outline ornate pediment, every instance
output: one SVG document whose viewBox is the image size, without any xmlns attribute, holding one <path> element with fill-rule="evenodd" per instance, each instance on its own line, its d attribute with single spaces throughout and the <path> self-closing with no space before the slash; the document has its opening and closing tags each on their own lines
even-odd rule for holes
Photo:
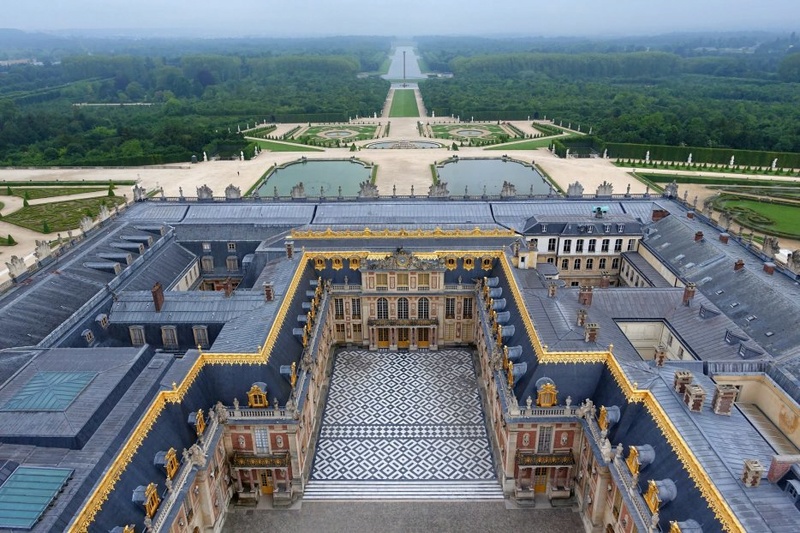
<svg viewBox="0 0 800 533">
<path fill-rule="evenodd" d="M 444 261 L 440 259 L 423 259 L 399 247 L 396 251 L 382 259 L 366 260 L 366 269 L 371 270 L 389 271 L 402 270 L 429 271 L 443 271 L 445 267 Z"/>
</svg>

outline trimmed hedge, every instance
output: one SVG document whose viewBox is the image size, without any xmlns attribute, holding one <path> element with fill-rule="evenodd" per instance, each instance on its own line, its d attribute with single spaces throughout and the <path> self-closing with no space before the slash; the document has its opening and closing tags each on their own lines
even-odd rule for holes
<svg viewBox="0 0 800 533">
<path fill-rule="evenodd" d="M 773 159 L 778 158 L 777 167 L 782 168 L 800 168 L 800 153 L 755 151 L 751 150 L 739 150 L 723 148 L 685 147 L 678 146 L 612 143 L 605 143 L 603 148 L 608 150 L 608 156 L 619 159 L 623 158 L 644 160 L 648 150 L 650 154 L 650 161 L 663 161 L 686 162 L 690 153 L 694 163 L 707 163 L 729 165 L 731 155 L 735 157 L 734 165 L 741 166 L 771 167 Z"/>
</svg>

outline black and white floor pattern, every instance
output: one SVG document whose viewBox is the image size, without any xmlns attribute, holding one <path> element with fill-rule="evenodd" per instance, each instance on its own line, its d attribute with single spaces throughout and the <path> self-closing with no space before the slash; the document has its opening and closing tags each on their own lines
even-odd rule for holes
<svg viewBox="0 0 800 533">
<path fill-rule="evenodd" d="M 495 475 L 470 353 L 463 350 L 444 350 L 432 352 L 373 352 L 355 350 L 339 353 L 336 358 L 311 477 L 305 498 L 313 499 L 316 490 L 327 485 L 357 492 L 359 484 L 374 492 L 388 486 L 397 498 L 408 497 L 410 492 L 420 492 L 420 487 L 433 487 L 453 495 L 474 481 L 486 487 L 493 498 L 500 494 Z M 475 491 L 477 485 L 466 491 Z"/>
</svg>

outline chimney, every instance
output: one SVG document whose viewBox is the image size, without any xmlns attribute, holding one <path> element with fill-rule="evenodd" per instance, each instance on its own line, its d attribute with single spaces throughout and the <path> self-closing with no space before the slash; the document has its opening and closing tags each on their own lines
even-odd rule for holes
<svg viewBox="0 0 800 533">
<path fill-rule="evenodd" d="M 745 487 L 758 487 L 760 484 L 761 478 L 766 469 L 761 464 L 758 460 L 744 460 L 744 467 L 741 480 Z"/>
<path fill-rule="evenodd" d="M 773 275 L 776 267 L 775 263 L 771 262 L 768 262 L 764 263 L 763 268 L 764 272 L 770 275 Z"/>
<path fill-rule="evenodd" d="M 712 409 L 715 414 L 730 416 L 735 399 L 738 391 L 736 387 L 732 385 L 723 384 L 716 386 L 714 396 L 712 402 Z"/>
<path fill-rule="evenodd" d="M 684 306 L 690 306 L 691 302 L 695 295 L 696 291 L 696 284 L 690 282 L 685 285 L 682 301 Z"/>
<path fill-rule="evenodd" d="M 591 306 L 592 300 L 592 286 L 581 286 L 579 292 L 579 296 L 578 294 L 580 304 L 586 306 Z"/>
<path fill-rule="evenodd" d="M 795 464 L 800 463 L 800 455 L 775 455 L 772 459 L 769 469 L 767 473 L 767 478 L 770 483 L 777 483 L 791 468 Z"/>
<path fill-rule="evenodd" d="M 596 342 L 598 337 L 599 329 L 599 325 L 596 323 L 586 323 L 585 326 L 585 342 L 590 343 Z"/>
<path fill-rule="evenodd" d="M 664 218 L 669 215 L 669 211 L 668 211 L 664 209 L 653 209 L 651 218 L 652 222 L 656 222 Z"/>
<path fill-rule="evenodd" d="M 662 344 L 660 344 L 655 348 L 654 359 L 658 367 L 662 367 L 667 358 L 667 348 Z"/>
<path fill-rule="evenodd" d="M 744 261 L 741 259 L 739 259 L 735 262 L 734 267 L 734 271 L 738 271 L 743 269 L 744 267 Z"/>
<path fill-rule="evenodd" d="M 687 214 L 687 218 L 690 219 L 694 219 L 694 215 L 695 215 L 694 211 L 688 211 Z"/>
<path fill-rule="evenodd" d="M 687 385 L 691 384 L 693 380 L 693 376 L 691 372 L 687 371 L 676 371 L 674 379 L 674 388 L 677 393 L 682 394 L 685 392 Z"/>
<path fill-rule="evenodd" d="M 233 287 L 232 280 L 229 276 L 225 281 L 224 284 L 224 288 L 225 298 L 228 298 L 232 295 L 233 291 Z"/>
<path fill-rule="evenodd" d="M 705 392 L 702 387 L 696 384 L 687 384 L 684 393 L 684 402 L 689 408 L 691 412 L 701 412 L 704 400 L 705 400 Z"/>
<path fill-rule="evenodd" d="M 600 287 L 606 289 L 604 288 L 609 288 L 610 284 L 610 277 L 608 272 L 604 270 L 601 274 Z"/>
<path fill-rule="evenodd" d="M 729 239 L 730 235 L 727 233 L 721 233 L 719 236 L 719 241 L 723 243 L 724 244 L 728 244 Z"/>
<path fill-rule="evenodd" d="M 694 240 L 695 242 L 699 242 L 703 240 L 704 235 L 702 231 L 698 231 L 695 233 Z"/>
<path fill-rule="evenodd" d="M 269 302 L 274 300 L 274 288 L 272 283 L 268 283 L 267 282 L 263 283 L 263 289 L 264 293 L 265 301 Z"/>
<path fill-rule="evenodd" d="M 577 326 L 581 327 L 585 327 L 586 321 L 587 313 L 585 309 L 579 309 L 577 312 Z"/>
<path fill-rule="evenodd" d="M 293 240 L 289 237 L 287 237 L 285 241 L 286 253 L 286 255 L 288 259 L 292 259 L 293 257 L 294 244 Z"/>
<path fill-rule="evenodd" d="M 548 297 L 550 298 L 554 298 L 556 297 L 557 289 L 557 284 L 551 282 L 548 286 Z"/>
<path fill-rule="evenodd" d="M 154 286 L 152 287 L 151 292 L 155 310 L 156 312 L 160 312 L 163 307 L 164 301 L 164 293 L 163 288 L 160 282 L 156 282 Z"/>
</svg>

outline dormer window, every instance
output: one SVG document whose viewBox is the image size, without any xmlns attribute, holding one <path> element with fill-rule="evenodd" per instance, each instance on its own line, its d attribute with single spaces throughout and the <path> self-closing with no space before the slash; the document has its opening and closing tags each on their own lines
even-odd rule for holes
<svg viewBox="0 0 800 533">
<path fill-rule="evenodd" d="M 604 224 L 604 232 L 606 233 L 610 233 L 611 228 L 611 224 Z"/>
<path fill-rule="evenodd" d="M 343 268 L 343 259 L 340 257 L 334 257 L 332 260 L 332 268 L 335 270 L 339 270 Z"/>
<path fill-rule="evenodd" d="M 358 270 L 360 267 L 360 258 L 356 257 L 350 258 L 349 265 L 349 266 L 351 270 Z"/>
<path fill-rule="evenodd" d="M 490 257 L 484 257 L 482 260 L 482 268 L 485 270 L 491 270 L 492 266 L 492 258 Z"/>
<path fill-rule="evenodd" d="M 100 326 L 101 328 L 105 329 L 107 328 L 109 324 L 109 320 L 107 315 L 105 314 L 100 314 L 96 316 L 96 321 Z"/>
<path fill-rule="evenodd" d="M 623 233 L 625 228 L 625 225 L 623 224 L 617 224 L 617 229 L 618 233 Z"/>
<path fill-rule="evenodd" d="M 91 345 L 94 341 L 95 337 L 92 331 L 88 329 L 85 329 L 82 333 L 82 337 L 83 337 L 87 345 Z"/>
<path fill-rule="evenodd" d="M 158 508 L 160 503 L 160 499 L 157 490 L 157 485 L 154 483 L 150 483 L 145 490 L 145 510 L 147 518 L 152 518 L 155 514 Z"/>
<path fill-rule="evenodd" d="M 322 257 L 318 257 L 314 259 L 315 263 L 315 269 L 318 270 L 324 270 L 325 266 L 325 259 Z"/>
<path fill-rule="evenodd" d="M 175 448 L 170 448 L 166 453 L 164 458 L 165 462 L 164 466 L 166 473 L 168 479 L 172 479 L 178 471 L 179 467 L 179 463 L 177 459 L 177 453 Z"/>
<path fill-rule="evenodd" d="M 472 270 L 474 267 L 474 259 L 471 257 L 465 257 L 463 260 L 464 269 L 468 270 Z"/>
<path fill-rule="evenodd" d="M 263 408 L 268 407 L 268 403 L 266 389 L 266 384 L 257 382 L 253 384 L 247 394 L 248 396 L 248 406 L 251 408 Z"/>
<path fill-rule="evenodd" d="M 543 232 L 547 232 L 547 224 L 544 224 L 544 222 L 541 226 L 541 231 Z"/>
</svg>

